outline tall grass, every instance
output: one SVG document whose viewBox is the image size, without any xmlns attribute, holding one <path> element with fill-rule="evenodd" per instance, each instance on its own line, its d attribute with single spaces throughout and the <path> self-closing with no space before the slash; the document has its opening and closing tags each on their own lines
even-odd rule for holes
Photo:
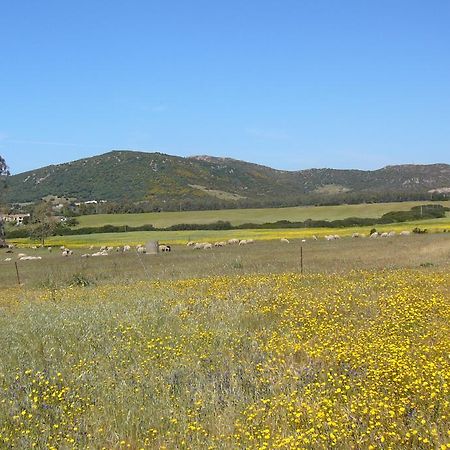
<svg viewBox="0 0 450 450">
<path fill-rule="evenodd" d="M 215 449 L 256 448 L 438 448 L 448 442 L 450 363 L 450 282 L 444 271 L 414 270 L 350 272 L 344 275 L 299 274 L 236 275 L 174 281 L 140 282 L 96 286 L 22 290 L 13 288 L 5 290 L 0 304 L 0 448 L 211 448 Z"/>
</svg>

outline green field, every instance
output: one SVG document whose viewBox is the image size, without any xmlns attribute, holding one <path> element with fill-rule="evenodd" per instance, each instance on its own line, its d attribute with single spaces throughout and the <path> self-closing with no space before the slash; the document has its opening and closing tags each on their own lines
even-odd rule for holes
<svg viewBox="0 0 450 450">
<path fill-rule="evenodd" d="M 240 209 L 205 211 L 190 211 L 132 214 L 103 214 L 83 216 L 78 217 L 79 223 L 78 227 L 94 227 L 108 224 L 120 226 L 121 225 L 136 226 L 151 224 L 158 228 L 183 223 L 211 223 L 219 220 L 228 221 L 234 225 L 239 225 L 245 223 L 259 223 L 274 222 L 279 220 L 302 221 L 309 219 L 316 220 L 331 220 L 344 219 L 350 217 L 356 217 L 377 218 L 390 211 L 401 211 L 408 210 L 412 207 L 429 203 L 425 201 L 416 202 L 377 203 L 369 204 L 326 206 L 304 206 L 284 208 Z M 436 202 L 450 208 L 450 201 Z"/>
<path fill-rule="evenodd" d="M 185 244 L 189 241 L 203 242 L 208 241 L 213 242 L 231 239 L 230 238 L 264 240 L 275 240 L 285 237 L 289 239 L 309 239 L 313 236 L 320 238 L 330 234 L 346 237 L 351 236 L 354 232 L 368 234 L 373 227 L 348 227 L 346 228 L 303 228 L 231 230 L 193 230 L 171 231 L 146 231 L 115 233 L 97 233 L 82 235 L 56 236 L 50 237 L 46 240 L 46 245 L 57 246 L 65 245 L 69 247 L 84 247 L 92 245 L 107 245 L 114 246 L 128 244 L 132 245 L 143 244 L 150 240 L 173 244 Z M 430 233 L 441 232 L 450 229 L 450 216 L 444 218 L 421 221 L 381 225 L 374 227 L 379 231 L 394 231 L 399 232 L 403 230 L 412 231 L 415 227 L 426 228 Z M 37 243 L 29 239 L 21 238 L 9 241 L 21 246 L 31 246 Z"/>
</svg>

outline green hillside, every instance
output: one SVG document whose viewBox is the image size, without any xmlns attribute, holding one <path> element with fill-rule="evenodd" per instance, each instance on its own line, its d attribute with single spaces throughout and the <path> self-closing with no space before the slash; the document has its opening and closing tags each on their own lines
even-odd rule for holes
<svg viewBox="0 0 450 450">
<path fill-rule="evenodd" d="M 186 158 L 162 154 L 127 151 L 114 151 L 105 154 L 68 163 L 50 166 L 11 176 L 9 180 L 8 201 L 13 202 L 25 202 L 36 201 L 49 195 L 70 197 L 81 201 L 94 200 L 105 200 L 109 202 L 134 203 L 141 202 L 144 210 L 183 210 L 287 206 L 303 204 L 352 203 L 423 199 L 429 199 L 433 196 L 444 199 L 450 190 L 450 166 L 445 164 L 389 166 L 375 171 L 324 169 L 313 169 L 297 171 L 283 171 L 234 159 L 203 156 Z"/>
</svg>

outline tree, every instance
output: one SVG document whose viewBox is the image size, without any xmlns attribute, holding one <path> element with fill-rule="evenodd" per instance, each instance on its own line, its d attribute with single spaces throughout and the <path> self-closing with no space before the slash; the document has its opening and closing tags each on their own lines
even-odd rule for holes
<svg viewBox="0 0 450 450">
<path fill-rule="evenodd" d="M 43 247 L 45 243 L 45 239 L 50 236 L 53 235 L 57 228 L 58 224 L 56 220 L 52 214 L 51 204 L 44 201 L 36 205 L 32 213 L 32 217 L 30 229 L 30 237 L 33 239 L 40 240 Z"/>
<path fill-rule="evenodd" d="M 3 197 L 4 192 L 6 189 L 6 178 L 9 174 L 9 171 L 5 161 L 3 157 L 0 154 L 0 204 Z M 0 214 L 0 248 L 5 247 L 6 245 L 5 239 L 5 235 L 2 217 Z"/>
</svg>

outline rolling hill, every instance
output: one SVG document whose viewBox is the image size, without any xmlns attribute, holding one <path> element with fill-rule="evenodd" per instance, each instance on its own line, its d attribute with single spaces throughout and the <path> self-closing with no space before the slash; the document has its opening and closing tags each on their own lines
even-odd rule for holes
<svg viewBox="0 0 450 450">
<path fill-rule="evenodd" d="M 81 201 L 98 200 L 125 202 L 145 202 L 161 209 L 178 209 L 181 204 L 183 209 L 208 209 L 265 206 L 282 206 L 318 203 L 325 204 L 330 203 L 429 199 L 433 195 L 444 199 L 450 190 L 450 164 L 388 166 L 375 171 L 324 169 L 314 169 L 295 171 L 284 171 L 235 159 L 206 156 L 180 157 L 157 153 L 148 153 L 133 151 L 113 151 L 102 155 L 57 165 L 53 165 L 11 176 L 9 180 L 8 201 L 20 203 L 36 201 L 48 195 L 71 197 Z"/>
</svg>

